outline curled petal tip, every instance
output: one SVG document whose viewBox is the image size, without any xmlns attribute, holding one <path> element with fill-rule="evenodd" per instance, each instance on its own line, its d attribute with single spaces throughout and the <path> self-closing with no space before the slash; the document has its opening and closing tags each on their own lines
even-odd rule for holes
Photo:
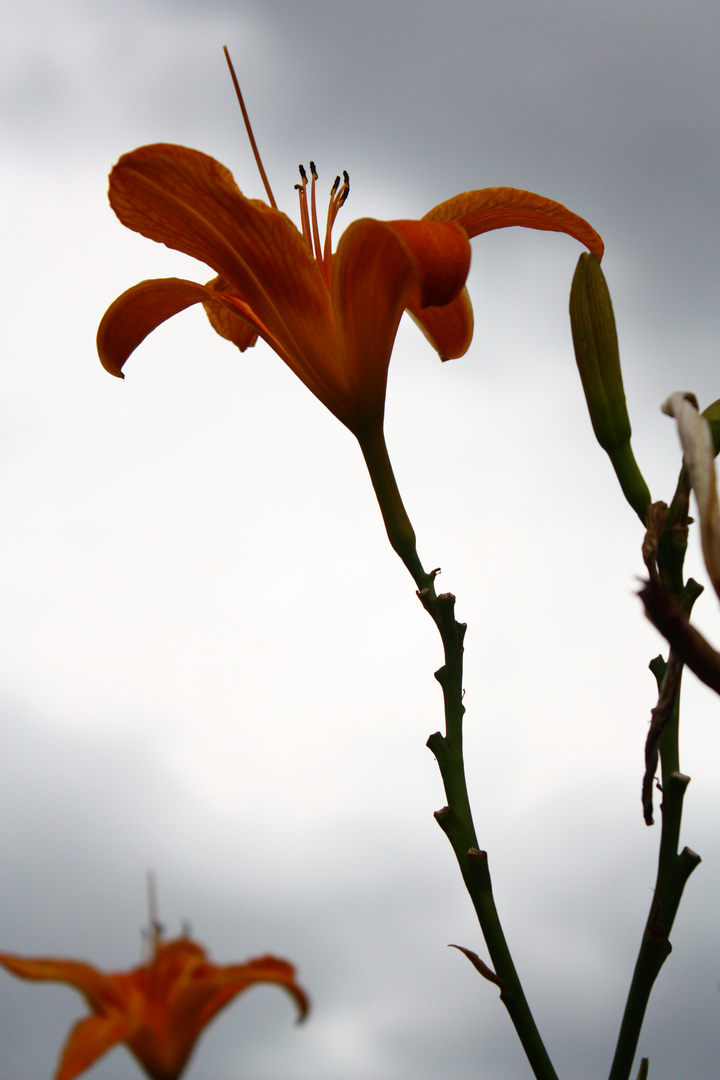
<svg viewBox="0 0 720 1080">
<path fill-rule="evenodd" d="M 426 215 L 427 220 L 455 220 L 472 237 L 500 228 L 516 226 L 564 233 L 573 237 L 602 259 L 604 245 L 600 236 L 588 222 L 558 202 L 525 190 L 501 187 L 465 192 L 437 206 Z"/>
<path fill-rule="evenodd" d="M 102 365 L 107 372 L 119 378 L 123 378 L 122 368 L 129 357 L 150 332 L 174 315 L 194 304 L 211 299 L 213 295 L 202 285 L 181 279 L 170 278 L 143 281 L 127 290 L 113 302 L 103 316 L 98 329 L 96 342 L 98 355 Z"/>
</svg>

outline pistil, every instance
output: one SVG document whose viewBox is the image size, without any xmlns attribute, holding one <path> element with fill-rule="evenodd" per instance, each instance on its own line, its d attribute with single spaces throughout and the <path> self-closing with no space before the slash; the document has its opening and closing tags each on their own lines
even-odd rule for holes
<svg viewBox="0 0 720 1080">
<path fill-rule="evenodd" d="M 253 153 L 271 206 L 277 210 L 277 204 L 275 200 L 264 168 L 259 153 L 250 122 L 249 117 L 235 72 L 227 47 L 224 45 L 223 49 L 241 110 L 246 129 Z"/>
</svg>

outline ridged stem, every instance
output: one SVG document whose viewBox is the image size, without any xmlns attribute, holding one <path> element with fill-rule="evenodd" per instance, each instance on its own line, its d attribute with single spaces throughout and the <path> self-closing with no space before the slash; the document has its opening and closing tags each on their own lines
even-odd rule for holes
<svg viewBox="0 0 720 1080">
<path fill-rule="evenodd" d="M 495 970 L 491 971 L 477 958 L 476 968 L 500 988 L 500 996 L 511 1018 L 537 1080 L 557 1080 L 557 1076 L 543 1043 L 526 999 L 504 935 L 494 900 L 486 852 L 479 849 L 468 796 L 463 755 L 463 639 L 466 627 L 454 619 L 455 597 L 450 593 L 437 594 L 434 585 L 436 572 L 426 573 L 417 554 L 415 534 L 398 491 L 382 430 L 375 429 L 358 437 L 380 507 L 390 543 L 403 561 L 415 581 L 422 604 L 437 626 L 443 645 L 445 664 L 434 674 L 444 693 L 445 733 L 435 732 L 426 743 L 438 761 L 448 804 L 434 816 L 451 843 L 472 902 Z"/>
</svg>

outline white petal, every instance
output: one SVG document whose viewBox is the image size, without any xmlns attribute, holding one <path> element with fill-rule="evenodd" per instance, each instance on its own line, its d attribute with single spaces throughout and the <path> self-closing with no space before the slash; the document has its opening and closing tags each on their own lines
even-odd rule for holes
<svg viewBox="0 0 720 1080">
<path fill-rule="evenodd" d="M 662 411 L 676 419 L 678 431 L 684 454 L 684 460 L 691 485 L 695 493 L 700 521 L 703 553 L 707 569 L 716 592 L 720 598 L 720 506 L 718 502 L 717 484 L 714 463 L 715 449 L 710 425 L 699 412 L 695 397 L 691 394 L 676 392 L 670 396 L 662 406 Z"/>
</svg>

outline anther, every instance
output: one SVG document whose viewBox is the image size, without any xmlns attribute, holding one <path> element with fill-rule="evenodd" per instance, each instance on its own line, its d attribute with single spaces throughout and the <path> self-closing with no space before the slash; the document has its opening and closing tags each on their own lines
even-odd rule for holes
<svg viewBox="0 0 720 1080">
<path fill-rule="evenodd" d="M 314 179 L 318 179 L 318 175 L 314 161 L 311 160 L 309 164 L 312 175 Z"/>
<path fill-rule="evenodd" d="M 299 171 L 302 179 L 306 184 L 307 180 L 307 174 L 305 169 L 303 165 L 301 165 L 303 164 L 299 165 Z"/>
</svg>

